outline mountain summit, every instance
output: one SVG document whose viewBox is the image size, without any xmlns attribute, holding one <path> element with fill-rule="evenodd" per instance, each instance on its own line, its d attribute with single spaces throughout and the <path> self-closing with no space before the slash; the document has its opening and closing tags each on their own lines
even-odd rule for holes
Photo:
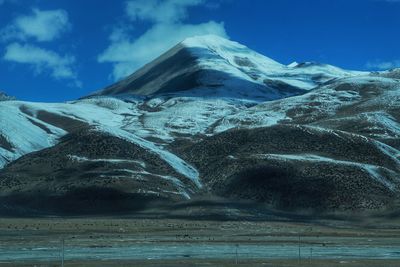
<svg viewBox="0 0 400 267">
<path fill-rule="evenodd" d="M 285 66 L 238 43 L 213 35 L 207 35 L 188 38 L 123 80 L 95 94 L 96 95 L 116 95 L 131 94 L 148 96 L 167 94 L 172 95 L 178 93 L 193 96 L 215 96 L 231 98 L 251 99 L 261 101 L 278 99 L 289 96 L 301 94 L 333 78 L 352 76 L 356 72 L 346 71 L 327 65 L 319 65 L 301 64 Z"/>
</svg>

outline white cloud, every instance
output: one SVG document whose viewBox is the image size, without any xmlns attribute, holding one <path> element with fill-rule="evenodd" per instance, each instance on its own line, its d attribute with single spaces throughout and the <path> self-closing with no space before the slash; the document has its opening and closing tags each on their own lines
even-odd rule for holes
<svg viewBox="0 0 400 267">
<path fill-rule="evenodd" d="M 400 67 L 400 60 L 394 60 L 392 61 L 375 61 L 367 62 L 366 67 L 367 68 L 373 70 L 387 70 L 391 69 L 398 68 Z"/>
<path fill-rule="evenodd" d="M 188 24 L 183 22 L 187 15 L 187 8 L 205 3 L 205 0 L 138 0 L 127 2 L 126 9 L 126 13 L 132 21 L 142 20 L 154 23 L 146 32 L 134 40 L 125 28 L 115 28 L 110 37 L 110 45 L 98 58 L 99 63 L 113 63 L 113 72 L 112 77 L 116 80 L 123 78 L 163 53 L 176 44 L 186 38 L 197 35 L 213 34 L 228 37 L 224 27 L 224 23 L 219 23 L 212 21 L 199 24 Z"/>
<path fill-rule="evenodd" d="M 75 61 L 75 57 L 68 55 L 61 55 L 54 51 L 31 44 L 37 42 L 48 42 L 53 41 L 58 38 L 64 33 L 71 28 L 67 12 L 61 9 L 53 10 L 40 10 L 35 8 L 30 15 L 22 15 L 15 18 L 10 24 L 0 31 L 0 38 L 4 41 L 18 40 L 19 42 L 10 43 L 6 46 L 3 60 L 15 63 L 29 65 L 34 71 L 36 75 L 44 73 L 48 73 L 52 77 L 58 80 L 62 79 L 72 81 L 71 85 L 80 87 L 81 83 L 78 79 L 74 69 Z M 11 0 L 0 0 L 0 1 L 13 1 Z M 26 44 L 21 44 L 22 41 Z"/>
<path fill-rule="evenodd" d="M 3 57 L 4 60 L 17 63 L 30 65 L 34 70 L 38 74 L 45 72 L 49 72 L 52 77 L 56 79 L 72 79 L 76 84 L 74 85 L 79 85 L 79 82 L 77 81 L 76 74 L 73 69 L 73 65 L 75 62 L 75 58 L 72 56 L 67 56 L 69 55 L 62 56 L 52 51 L 40 48 L 40 47 L 29 45 L 22 45 L 18 43 L 12 43 L 6 47 L 6 51 Z"/>
<path fill-rule="evenodd" d="M 56 10 L 41 10 L 34 8 L 31 15 L 23 15 L 18 17 L 9 25 L 3 29 L 1 34 L 3 40 L 8 40 L 12 39 L 25 40 L 29 38 L 33 38 L 40 42 L 51 41 L 58 38 L 63 33 L 71 28 L 71 24 L 69 23 L 68 14 L 65 10 L 58 9 Z"/>
</svg>

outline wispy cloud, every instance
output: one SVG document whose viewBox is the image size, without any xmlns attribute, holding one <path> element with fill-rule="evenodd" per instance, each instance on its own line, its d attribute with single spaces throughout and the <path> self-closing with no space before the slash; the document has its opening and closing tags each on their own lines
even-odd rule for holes
<svg viewBox="0 0 400 267">
<path fill-rule="evenodd" d="M 67 79 L 75 81 L 75 86 L 80 86 L 77 76 L 73 68 L 75 62 L 75 58 L 73 56 L 67 55 L 62 56 L 50 50 L 47 50 L 36 46 L 30 45 L 22 45 L 18 43 L 12 43 L 7 46 L 5 50 L 5 54 L 3 56 L 3 60 L 11 62 L 30 65 L 33 69 L 36 74 L 40 74 L 46 72 L 50 74 L 50 76 L 56 79 Z"/>
<path fill-rule="evenodd" d="M 66 11 L 60 9 L 56 10 L 42 10 L 35 8 L 30 15 L 22 15 L 18 17 L 9 25 L 4 28 L 1 32 L 1 36 L 3 40 L 12 40 L 10 39 L 26 40 L 33 37 L 38 42 L 52 41 L 60 37 L 62 33 L 67 31 L 72 27 L 69 21 L 68 14 Z"/>
<path fill-rule="evenodd" d="M 206 4 L 205 0 L 132 0 L 127 2 L 125 11 L 131 22 L 126 27 L 116 27 L 110 36 L 110 45 L 98 58 L 98 62 L 113 63 L 113 79 L 118 80 L 130 74 L 137 69 L 155 58 L 180 41 L 190 36 L 209 34 L 214 34 L 227 37 L 224 24 L 213 21 L 197 24 L 189 24 L 184 22 L 188 15 L 188 8 L 201 5 Z M 143 34 L 137 38 L 132 38 L 129 29 L 131 23 L 138 21 L 146 21 L 152 23 L 152 26 Z"/>
<path fill-rule="evenodd" d="M 398 68 L 400 67 L 400 60 L 394 60 L 392 61 L 373 61 L 367 62 L 366 67 L 367 68 L 373 70 L 387 70 L 391 69 Z"/>
<path fill-rule="evenodd" d="M 68 80 L 73 82 L 70 85 L 80 87 L 82 83 L 77 79 L 77 74 L 74 68 L 76 61 L 75 57 L 70 55 L 62 55 L 51 49 L 43 48 L 40 43 L 45 42 L 53 42 L 61 36 L 72 27 L 68 17 L 68 13 L 64 10 L 59 9 L 55 10 L 42 10 L 34 8 L 29 15 L 22 15 L 18 16 L 7 26 L 0 31 L 0 39 L 4 42 L 8 43 L 5 48 L 5 52 L 2 58 L 5 61 L 14 63 L 27 65 L 31 67 L 35 75 L 47 73 L 51 77 L 57 80 Z"/>
</svg>

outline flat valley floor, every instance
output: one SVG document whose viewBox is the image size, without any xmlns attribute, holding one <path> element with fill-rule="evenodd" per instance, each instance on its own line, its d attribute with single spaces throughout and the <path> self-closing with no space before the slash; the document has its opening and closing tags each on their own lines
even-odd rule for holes
<svg viewBox="0 0 400 267">
<path fill-rule="evenodd" d="M 42 218 L 38 219 L 30 218 L 21 219 L 13 218 L 1 218 L 0 223 L 0 266 L 123 266 L 325 266 L 400 266 L 400 220 L 384 221 L 380 220 L 352 223 L 337 221 L 290 222 L 218 221 L 169 219 L 95 218 Z"/>
</svg>

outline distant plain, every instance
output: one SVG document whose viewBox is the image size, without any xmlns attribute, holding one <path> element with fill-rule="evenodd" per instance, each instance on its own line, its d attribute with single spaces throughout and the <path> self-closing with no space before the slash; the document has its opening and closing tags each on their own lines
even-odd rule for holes
<svg viewBox="0 0 400 267">
<path fill-rule="evenodd" d="M 64 266 L 246 266 L 400 266 L 400 223 L 399 219 L 387 220 L 377 219 L 377 220 L 346 222 L 338 220 L 320 220 L 308 222 L 260 221 L 217 221 L 195 220 L 119 218 L 46 218 L 31 219 L 6 218 L 0 221 L 0 266 L 61 266 L 62 240 L 64 240 Z"/>
</svg>

